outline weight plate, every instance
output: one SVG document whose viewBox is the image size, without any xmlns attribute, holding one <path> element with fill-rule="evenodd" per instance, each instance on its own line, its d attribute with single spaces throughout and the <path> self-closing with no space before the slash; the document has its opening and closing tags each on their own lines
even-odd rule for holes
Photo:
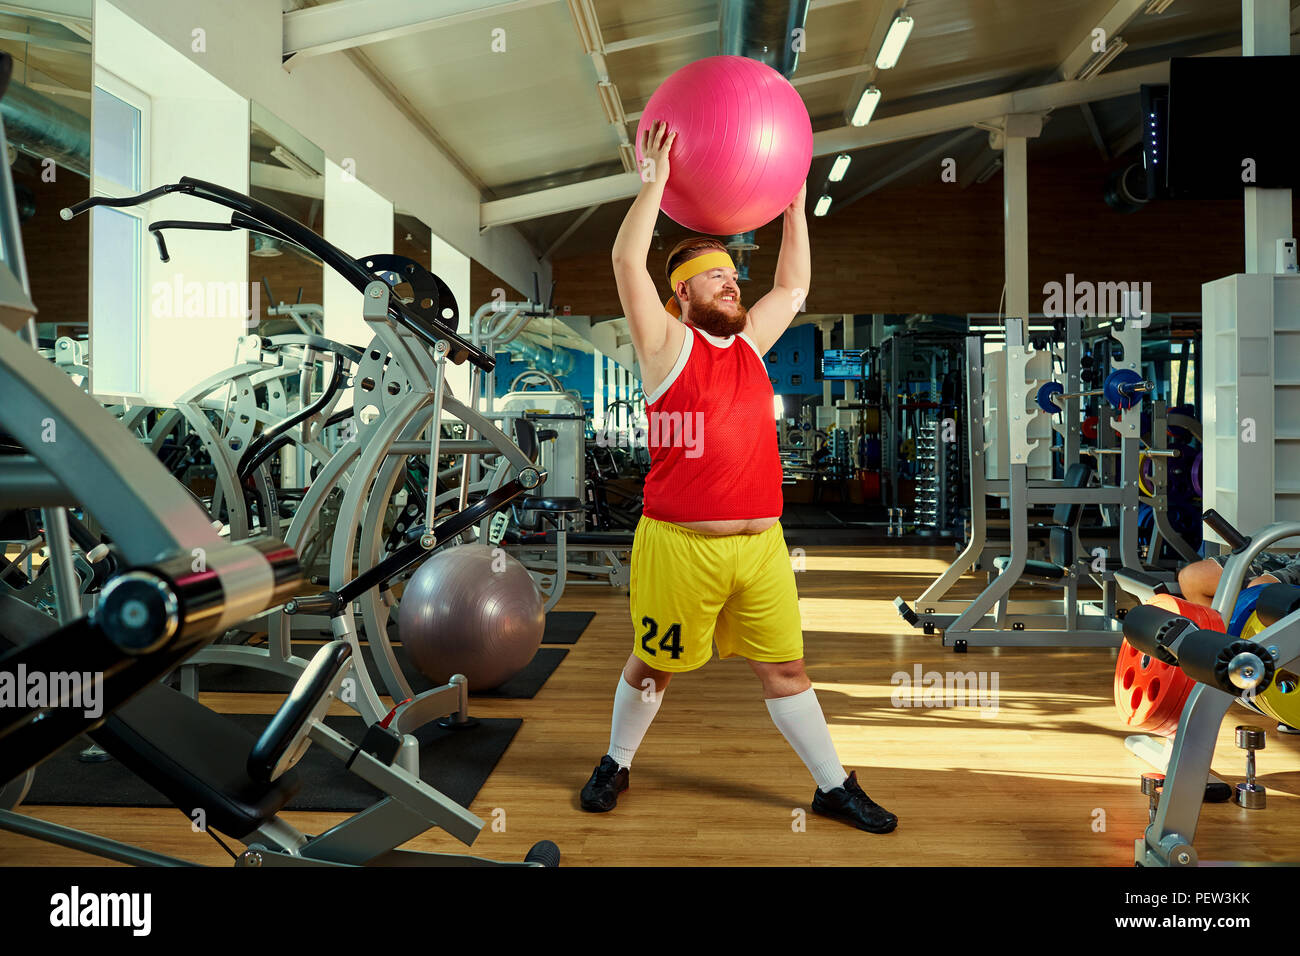
<svg viewBox="0 0 1300 956">
<path fill-rule="evenodd" d="M 1121 645 L 1113 682 L 1114 697 L 1118 711 L 1126 726 L 1160 736 L 1170 736 L 1176 731 L 1185 701 L 1195 683 L 1176 666 L 1168 665 L 1140 652 L 1125 640 Z M 1200 629 L 1223 631 L 1225 626 L 1217 612 L 1171 595 L 1157 595 L 1146 603 L 1188 618 Z"/>
<path fill-rule="evenodd" d="M 1103 387 L 1103 396 L 1105 400 L 1114 409 L 1124 411 L 1140 403 L 1142 394 L 1126 394 L 1126 389 L 1143 381 L 1142 375 L 1131 369 L 1120 369 L 1111 373 L 1107 378 Z"/>
<path fill-rule="evenodd" d="M 1277 669 L 1270 687 L 1251 701 L 1257 710 L 1274 720 L 1292 727 L 1300 726 L 1300 675 L 1285 669 Z M 1252 640 L 1266 627 L 1253 611 L 1243 625 L 1240 634 L 1241 639 Z"/>
<path fill-rule="evenodd" d="M 1038 389 L 1036 396 L 1036 403 L 1042 410 L 1052 414 L 1058 414 L 1063 410 L 1052 399 L 1053 395 L 1064 394 L 1064 386 L 1058 382 L 1047 382 Z"/>
<path fill-rule="evenodd" d="M 1262 591 L 1268 585 L 1258 585 L 1242 590 L 1237 599 L 1228 624 L 1228 634 L 1235 637 L 1243 636 L 1243 629 L 1247 622 L 1252 617 Z"/>
</svg>

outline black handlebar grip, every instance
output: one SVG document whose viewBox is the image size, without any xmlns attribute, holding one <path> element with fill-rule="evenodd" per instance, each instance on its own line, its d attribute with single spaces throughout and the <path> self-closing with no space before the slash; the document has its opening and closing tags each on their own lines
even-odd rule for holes
<svg viewBox="0 0 1300 956">
<path fill-rule="evenodd" d="M 1123 620 L 1123 633 L 1128 642 L 1138 651 L 1170 665 L 1177 665 L 1180 661 L 1165 647 L 1166 643 L 1191 624 L 1187 619 L 1162 608 L 1150 605 L 1141 605 L 1128 611 Z"/>
<path fill-rule="evenodd" d="M 1203 513 L 1203 521 L 1209 527 L 1225 542 L 1229 545 L 1233 554 L 1241 553 L 1250 543 L 1251 539 L 1243 535 L 1224 518 L 1211 508 Z"/>
<path fill-rule="evenodd" d="M 1253 642 L 1233 639 L 1221 632 L 1202 630 L 1194 630 L 1184 636 L 1178 647 L 1178 663 L 1185 674 L 1192 679 L 1234 695 L 1240 694 L 1244 689 L 1233 684 L 1229 676 L 1229 665 L 1239 654 L 1253 654 L 1264 670 L 1253 690 L 1255 694 L 1262 693 L 1271 683 L 1275 666 L 1272 656 L 1262 647 Z"/>
<path fill-rule="evenodd" d="M 328 591 L 319 594 L 296 597 L 290 600 L 285 606 L 285 613 L 290 614 L 324 613 L 332 616 L 340 610 L 341 606 L 339 595 L 334 592 Z"/>
</svg>

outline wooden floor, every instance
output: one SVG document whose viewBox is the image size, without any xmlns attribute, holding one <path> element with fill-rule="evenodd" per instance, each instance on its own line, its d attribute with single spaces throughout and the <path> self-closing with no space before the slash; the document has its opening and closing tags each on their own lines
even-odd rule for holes
<svg viewBox="0 0 1300 956">
<path fill-rule="evenodd" d="M 873 835 L 806 813 L 815 784 L 767 715 L 758 683 L 742 660 L 714 661 L 699 671 L 675 678 L 632 768 L 631 787 L 610 814 L 592 815 L 579 810 L 576 794 L 607 747 L 612 694 L 632 641 L 625 596 L 605 589 L 572 588 L 560 607 L 597 610 L 596 619 L 534 700 L 474 700 L 478 716 L 522 716 L 524 725 L 471 808 L 489 823 L 471 850 L 479 856 L 517 860 L 540 838 L 558 842 L 566 865 L 1083 865 L 1132 866 L 1134 842 L 1147 823 L 1147 803 L 1136 783 L 1147 766 L 1125 750 L 1112 699 L 1113 650 L 980 649 L 961 657 L 900 624 L 891 602 L 896 595 L 915 598 L 952 557 L 951 549 L 901 547 L 807 548 L 805 571 L 798 575 L 808 668 L 842 759 L 873 798 L 900 815 L 894 834 Z M 1300 740 L 1281 736 L 1263 719 L 1234 705 L 1223 725 L 1213 770 L 1234 785 L 1244 774 L 1245 756 L 1231 742 L 1234 725 L 1257 722 L 1268 730 L 1267 749 L 1258 754 L 1260 780 L 1268 789 L 1268 809 L 1248 812 L 1230 804 L 1205 806 L 1196 843 L 1202 860 L 1282 861 L 1300 859 L 1293 845 L 1300 836 Z M 229 860 L 208 836 L 190 831 L 188 819 L 172 810 L 30 806 L 26 812 L 197 861 L 220 864 Z M 996 672 L 1000 691 L 997 710 L 894 707 L 891 676 L 924 670 Z M 84 865 L 101 860 L 0 832 L 0 860 L 7 865 Z M 318 832 L 346 815 L 290 812 L 285 818 L 305 832 Z M 455 851 L 462 845 L 440 832 L 408 843 L 410 848 Z M 229 708 L 222 695 L 204 695 L 210 707 Z M 279 700 L 259 697 L 268 713 Z"/>
</svg>

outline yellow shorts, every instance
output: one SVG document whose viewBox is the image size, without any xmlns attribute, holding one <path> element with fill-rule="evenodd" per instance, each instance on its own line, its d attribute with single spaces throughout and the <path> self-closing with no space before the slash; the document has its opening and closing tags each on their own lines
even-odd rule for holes
<svg viewBox="0 0 1300 956">
<path fill-rule="evenodd" d="M 803 658 L 803 638 L 794 573 L 780 522 L 760 534 L 706 535 L 642 515 L 636 529 L 630 567 L 630 610 L 635 633 L 633 654 L 657 670 L 673 672 L 692 671 L 710 661 L 714 642 L 720 658 L 739 656 L 758 662 L 787 662 Z"/>
</svg>

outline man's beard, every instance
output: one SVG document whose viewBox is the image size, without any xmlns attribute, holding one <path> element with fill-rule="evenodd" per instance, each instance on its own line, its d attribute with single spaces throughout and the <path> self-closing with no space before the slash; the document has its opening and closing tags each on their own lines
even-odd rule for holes
<svg viewBox="0 0 1300 956">
<path fill-rule="evenodd" d="M 717 299 L 706 303 L 691 304 L 688 318 L 691 324 L 712 335 L 723 338 L 733 336 L 743 331 L 747 323 L 747 309 L 737 301 L 737 311 L 733 314 L 720 308 L 716 304 Z"/>
</svg>

